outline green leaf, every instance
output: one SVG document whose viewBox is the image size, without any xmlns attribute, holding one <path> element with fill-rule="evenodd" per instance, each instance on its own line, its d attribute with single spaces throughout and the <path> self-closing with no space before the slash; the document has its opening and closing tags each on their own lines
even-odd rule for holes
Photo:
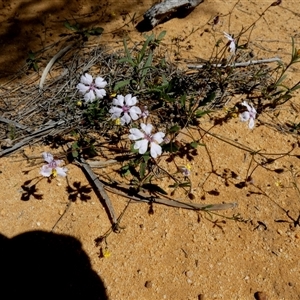
<svg viewBox="0 0 300 300">
<path fill-rule="evenodd" d="M 79 29 L 79 28 L 78 24 L 74 25 L 72 25 L 67 21 L 65 21 L 64 24 L 65 27 L 70 30 L 74 31 L 78 31 Z"/>
<path fill-rule="evenodd" d="M 92 29 L 88 32 L 92 35 L 93 35 L 97 36 L 102 34 L 104 30 L 104 29 L 100 27 L 97 27 Z"/>
<path fill-rule="evenodd" d="M 143 162 L 141 162 L 139 172 L 140 177 L 142 180 L 145 176 L 146 171 L 147 163 Z"/>
<path fill-rule="evenodd" d="M 181 128 L 180 129 L 180 125 L 179 127 L 177 124 L 175 125 L 170 128 L 169 128 L 168 132 L 171 133 L 175 133 L 179 132 Z"/>
<path fill-rule="evenodd" d="M 165 31 L 163 31 L 158 35 L 157 40 L 160 41 L 164 38 L 167 32 Z"/>
<path fill-rule="evenodd" d="M 194 115 L 196 118 L 200 118 L 205 115 L 210 113 L 214 111 L 206 110 L 208 111 L 197 110 L 194 114 Z"/>
<path fill-rule="evenodd" d="M 191 141 L 190 146 L 195 149 L 199 146 L 199 143 L 195 141 L 193 142 L 192 143 Z"/>
<path fill-rule="evenodd" d="M 131 79 L 126 79 L 128 80 L 120 81 L 117 83 L 116 84 L 114 87 L 114 91 L 117 91 L 122 88 L 129 84 L 130 84 Z"/>
<path fill-rule="evenodd" d="M 128 62 L 133 66 L 135 66 L 136 65 L 133 60 L 131 56 L 131 54 L 129 50 L 128 49 L 126 40 L 124 37 L 123 42 L 123 43 L 126 55 L 127 62 Z M 121 58 L 120 62 L 122 60 Z"/>
<path fill-rule="evenodd" d="M 216 92 L 214 91 L 211 92 L 200 102 L 198 107 L 203 106 L 204 106 L 209 103 L 213 101 L 214 100 L 216 96 Z"/>
</svg>

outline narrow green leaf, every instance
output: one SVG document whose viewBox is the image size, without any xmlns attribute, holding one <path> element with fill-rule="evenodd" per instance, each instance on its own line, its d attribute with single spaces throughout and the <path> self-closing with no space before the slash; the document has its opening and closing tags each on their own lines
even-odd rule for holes
<svg viewBox="0 0 300 300">
<path fill-rule="evenodd" d="M 141 162 L 140 165 L 139 174 L 141 179 L 143 179 L 145 176 L 146 168 L 147 164 L 145 162 Z"/>
<path fill-rule="evenodd" d="M 115 86 L 114 87 L 114 91 L 117 91 L 122 88 L 129 84 L 131 80 L 129 79 L 127 80 L 117 82 Z"/>
<path fill-rule="evenodd" d="M 197 110 L 194 114 L 194 115 L 196 118 L 200 118 L 205 115 L 210 113 L 213 111 L 207 110 L 208 111 Z"/>
<path fill-rule="evenodd" d="M 213 101 L 214 100 L 216 96 L 216 92 L 214 91 L 211 92 L 200 102 L 198 107 L 203 106 L 204 106 L 209 103 Z"/>
<path fill-rule="evenodd" d="M 160 41 L 164 38 L 167 32 L 165 31 L 163 31 L 158 35 L 157 40 Z"/>
<path fill-rule="evenodd" d="M 177 124 L 175 125 L 170 128 L 169 128 L 168 132 L 171 133 L 175 133 L 179 132 L 180 128 L 180 126 L 178 126 Z"/>
</svg>

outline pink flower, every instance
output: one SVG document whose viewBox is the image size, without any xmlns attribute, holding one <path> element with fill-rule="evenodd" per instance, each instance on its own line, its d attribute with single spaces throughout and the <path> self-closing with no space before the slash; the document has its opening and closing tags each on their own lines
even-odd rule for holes
<svg viewBox="0 0 300 300">
<path fill-rule="evenodd" d="M 248 109 L 240 114 L 240 120 L 244 122 L 248 121 L 249 119 L 249 123 L 248 125 L 250 129 L 253 129 L 254 127 L 255 121 L 254 121 L 256 117 L 257 112 L 255 108 L 251 105 L 251 106 L 245 101 L 243 101 L 242 104 L 244 106 Z"/>
<path fill-rule="evenodd" d="M 228 39 L 230 43 L 229 42 L 229 47 L 230 53 L 235 54 L 236 50 L 236 44 L 235 40 L 232 36 L 225 32 L 224 31 L 224 36 Z"/>
<path fill-rule="evenodd" d="M 162 149 L 160 145 L 159 144 L 163 142 L 163 139 L 166 133 L 160 132 L 153 134 L 151 133 L 153 128 L 152 124 L 147 124 L 141 123 L 141 127 L 142 131 L 136 128 L 134 128 L 130 129 L 130 134 L 128 139 L 136 141 L 134 145 L 134 149 L 138 149 L 140 154 L 145 154 L 148 148 L 148 144 L 150 143 L 150 155 L 154 158 L 162 154 Z"/>
<path fill-rule="evenodd" d="M 101 77 L 96 77 L 95 82 L 94 84 L 93 79 L 93 78 L 90 74 L 86 73 L 86 74 L 81 76 L 81 82 L 77 85 L 77 89 L 78 89 L 80 93 L 84 94 L 84 98 L 86 102 L 93 102 L 96 98 L 101 99 L 106 95 L 106 92 L 104 88 L 107 84 L 107 82 Z"/>
<path fill-rule="evenodd" d="M 113 120 L 120 119 L 120 121 L 121 125 L 128 124 L 133 120 L 137 120 L 141 114 L 142 113 L 140 108 L 134 105 L 138 102 L 136 98 L 131 96 L 133 95 L 129 94 L 125 96 L 125 97 L 121 95 L 117 95 L 117 96 L 118 97 L 113 99 L 113 105 L 109 111 Z"/>
<path fill-rule="evenodd" d="M 42 154 L 44 159 L 48 164 L 42 166 L 41 171 L 40 169 L 40 174 L 45 177 L 49 177 L 51 176 L 56 177 L 57 175 L 65 177 L 66 176 L 67 168 L 62 168 L 58 166 L 64 161 L 60 160 L 55 160 L 52 154 L 51 154 L 47 152 L 43 152 Z"/>
</svg>

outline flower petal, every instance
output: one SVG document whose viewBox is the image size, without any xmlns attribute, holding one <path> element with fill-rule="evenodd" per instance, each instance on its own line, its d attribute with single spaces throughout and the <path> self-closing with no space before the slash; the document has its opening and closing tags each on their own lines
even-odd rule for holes
<svg viewBox="0 0 300 300">
<path fill-rule="evenodd" d="M 121 108 L 114 106 L 110 108 L 109 113 L 112 114 L 111 116 L 113 120 L 119 118 L 121 114 L 124 111 Z"/>
<path fill-rule="evenodd" d="M 250 118 L 250 113 L 247 111 L 246 111 L 240 114 L 240 120 L 243 122 L 245 122 L 249 120 Z"/>
<path fill-rule="evenodd" d="M 58 175 L 64 177 L 68 174 L 65 173 L 69 170 L 66 168 L 56 167 L 56 169 L 55 169 Z"/>
<path fill-rule="evenodd" d="M 117 95 L 117 98 L 114 98 L 113 101 L 113 105 L 115 105 L 123 107 L 124 103 L 124 96 L 120 95 Z"/>
<path fill-rule="evenodd" d="M 151 142 L 150 147 L 151 147 L 150 150 L 150 154 L 153 158 L 157 158 L 158 155 L 159 157 L 162 153 L 162 149 L 161 146 L 154 142 Z"/>
<path fill-rule="evenodd" d="M 123 116 L 121 118 L 121 125 L 124 125 L 125 123 L 128 124 L 131 122 L 131 119 L 128 113 L 126 111 Z"/>
<path fill-rule="evenodd" d="M 80 79 L 81 83 L 82 83 L 86 85 L 90 85 L 93 81 L 93 79 L 91 75 L 87 73 L 84 73 L 86 74 L 81 76 L 81 81 Z"/>
<path fill-rule="evenodd" d="M 97 96 L 97 98 L 102 99 L 103 99 L 104 96 L 106 96 L 106 91 L 103 89 L 95 89 L 95 92 Z"/>
<path fill-rule="evenodd" d="M 133 95 L 129 94 L 125 96 L 125 101 L 126 105 L 131 106 L 135 105 L 137 103 L 137 99 L 136 97 L 132 97 L 132 96 Z"/>
<path fill-rule="evenodd" d="M 162 132 L 158 132 L 153 135 L 153 140 L 154 140 L 159 144 L 163 142 L 163 139 L 165 135 L 166 134 Z"/>
<path fill-rule="evenodd" d="M 131 128 L 129 131 L 131 134 L 128 136 L 130 140 L 137 140 L 143 138 L 145 137 L 143 136 L 145 136 L 143 132 L 136 128 Z"/>
<path fill-rule="evenodd" d="M 52 173 L 52 168 L 47 165 L 43 165 L 40 171 L 40 174 L 45 177 L 50 177 Z"/>
<path fill-rule="evenodd" d="M 133 120 L 137 120 L 141 114 L 142 113 L 140 108 L 136 106 L 132 106 L 129 110 L 129 113 L 132 119 Z"/>
<path fill-rule="evenodd" d="M 99 88 L 103 89 L 107 84 L 107 82 L 101 77 L 97 77 L 95 80 L 95 85 Z"/>
<path fill-rule="evenodd" d="M 144 132 L 148 135 L 150 135 L 153 128 L 152 124 L 147 124 L 141 123 L 141 127 Z"/>
<path fill-rule="evenodd" d="M 48 163 L 52 162 L 54 159 L 52 154 L 48 152 L 43 152 L 42 155 L 45 161 Z"/>
<path fill-rule="evenodd" d="M 255 124 L 255 123 L 253 118 L 250 118 L 249 123 L 248 125 L 249 129 L 253 129 Z"/>
<path fill-rule="evenodd" d="M 142 140 L 136 141 L 134 147 L 134 149 L 139 149 L 139 154 L 143 154 L 147 151 L 148 147 L 148 140 L 144 139 Z"/>
<path fill-rule="evenodd" d="M 225 37 L 230 41 L 232 41 L 230 42 L 234 41 L 233 37 L 227 33 L 225 32 L 223 32 Z"/>
<path fill-rule="evenodd" d="M 90 91 L 84 95 L 84 98 L 86 102 L 92 102 L 94 101 L 96 97 L 95 98 L 95 94 L 92 90 Z"/>
<path fill-rule="evenodd" d="M 252 110 L 251 106 L 245 101 L 244 101 L 240 104 L 246 107 L 249 112 Z"/>
<path fill-rule="evenodd" d="M 76 88 L 78 89 L 80 93 L 84 94 L 89 90 L 89 86 L 82 84 L 84 83 L 81 83 L 77 84 Z"/>
</svg>

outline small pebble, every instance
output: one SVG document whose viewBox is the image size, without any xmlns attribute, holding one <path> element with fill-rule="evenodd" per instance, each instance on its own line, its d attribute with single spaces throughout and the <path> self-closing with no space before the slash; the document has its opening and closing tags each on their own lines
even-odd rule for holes
<svg viewBox="0 0 300 300">
<path fill-rule="evenodd" d="M 188 278 L 191 278 L 193 276 L 194 272 L 190 270 L 188 271 L 186 271 L 185 274 Z"/>
<path fill-rule="evenodd" d="M 145 287 L 148 288 L 152 288 L 152 284 L 153 286 L 152 281 L 146 281 L 145 283 Z"/>
<path fill-rule="evenodd" d="M 257 292 L 254 294 L 254 298 L 257 300 L 268 300 L 266 293 L 262 292 Z"/>
</svg>

